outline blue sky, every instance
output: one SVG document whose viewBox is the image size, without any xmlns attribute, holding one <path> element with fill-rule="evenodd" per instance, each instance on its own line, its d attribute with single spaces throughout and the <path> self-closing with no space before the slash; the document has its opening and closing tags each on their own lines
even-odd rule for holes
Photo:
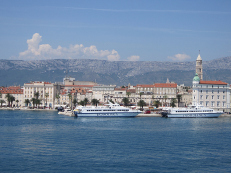
<svg viewBox="0 0 231 173">
<path fill-rule="evenodd" d="M 21 59 L 25 60 L 66 58 L 71 59 L 83 58 L 104 59 L 114 61 L 120 60 L 125 61 L 195 61 L 198 55 L 199 50 L 203 60 L 206 61 L 231 55 L 231 0 L 225 0 L 149 0 L 70 0 L 66 1 L 62 0 L 0 0 L 0 59 Z"/>
</svg>

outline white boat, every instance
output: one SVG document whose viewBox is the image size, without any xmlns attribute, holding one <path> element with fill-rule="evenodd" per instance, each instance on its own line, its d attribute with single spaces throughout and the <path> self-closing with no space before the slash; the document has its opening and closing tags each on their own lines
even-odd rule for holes
<svg viewBox="0 0 231 173">
<path fill-rule="evenodd" d="M 141 111 L 139 110 L 130 109 L 126 107 L 120 106 L 120 105 L 116 103 L 114 104 L 109 102 L 109 104 L 107 104 L 104 106 L 84 106 L 78 106 L 74 111 L 75 116 L 82 117 L 134 117 L 141 113 Z"/>
<path fill-rule="evenodd" d="M 162 112 L 162 117 L 175 118 L 216 118 L 220 116 L 220 115 L 224 113 L 221 111 L 216 111 L 212 109 L 204 107 L 204 106 L 197 104 L 199 105 L 194 106 L 190 106 L 186 108 L 171 108 L 167 110 Z"/>
<path fill-rule="evenodd" d="M 59 111 L 58 114 L 60 114 L 70 116 L 75 116 L 72 110 L 70 109 L 64 109 L 64 111 Z"/>
</svg>

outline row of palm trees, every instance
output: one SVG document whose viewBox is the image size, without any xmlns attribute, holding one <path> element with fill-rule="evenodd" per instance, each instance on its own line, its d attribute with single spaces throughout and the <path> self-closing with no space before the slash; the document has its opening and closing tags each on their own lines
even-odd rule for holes
<svg viewBox="0 0 231 173">
<path fill-rule="evenodd" d="M 32 100 L 26 99 L 25 98 L 25 103 L 27 106 L 28 107 L 31 102 L 34 108 L 34 106 L 38 107 L 38 105 L 42 104 L 42 102 L 39 98 L 39 92 L 35 92 L 34 94 L 34 98 L 30 99 Z M 45 93 L 46 103 L 47 106 L 47 98 L 49 97 L 49 93 Z"/>
<path fill-rule="evenodd" d="M 8 93 L 7 93 L 5 97 L 6 98 L 8 103 L 8 107 L 12 107 L 13 105 L 14 100 L 17 104 L 18 107 L 18 104 L 19 100 L 15 100 L 15 97 L 12 95 Z M 6 102 L 4 100 L 0 100 L 1 106 L 2 108 L 2 104 Z M 2 95 L 0 92 L 0 97 L 1 99 Z"/>
</svg>

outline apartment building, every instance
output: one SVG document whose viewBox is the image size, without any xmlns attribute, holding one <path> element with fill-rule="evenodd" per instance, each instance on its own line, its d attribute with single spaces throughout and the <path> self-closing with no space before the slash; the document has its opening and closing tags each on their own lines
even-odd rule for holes
<svg viewBox="0 0 231 173">
<path fill-rule="evenodd" d="M 206 107 L 212 108 L 212 109 L 226 112 L 230 112 L 230 93 L 229 84 L 226 83 L 221 81 L 204 81 L 199 79 L 197 73 L 193 79 L 193 86 L 192 101 L 193 105 L 196 105 L 198 103 Z"/>
</svg>

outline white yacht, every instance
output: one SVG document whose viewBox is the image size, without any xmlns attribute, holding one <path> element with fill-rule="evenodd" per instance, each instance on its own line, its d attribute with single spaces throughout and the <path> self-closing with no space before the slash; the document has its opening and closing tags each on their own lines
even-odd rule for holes
<svg viewBox="0 0 231 173">
<path fill-rule="evenodd" d="M 70 109 L 64 109 L 63 111 L 59 111 L 58 114 L 66 115 L 70 116 L 74 116 L 74 114 L 72 110 Z"/>
<path fill-rule="evenodd" d="M 110 102 L 104 106 L 78 106 L 74 111 L 75 116 L 82 117 L 134 117 L 141 113 L 141 111 L 139 110 L 130 109 L 126 107 L 120 106 L 120 105 L 116 103 L 114 104 Z"/>
<path fill-rule="evenodd" d="M 197 106 L 190 106 L 186 108 L 171 108 L 167 110 L 162 112 L 162 117 L 175 118 L 216 118 L 220 116 L 220 115 L 224 113 L 221 111 L 216 111 L 212 109 L 204 107 L 205 106 L 199 105 L 195 105 Z"/>
</svg>

